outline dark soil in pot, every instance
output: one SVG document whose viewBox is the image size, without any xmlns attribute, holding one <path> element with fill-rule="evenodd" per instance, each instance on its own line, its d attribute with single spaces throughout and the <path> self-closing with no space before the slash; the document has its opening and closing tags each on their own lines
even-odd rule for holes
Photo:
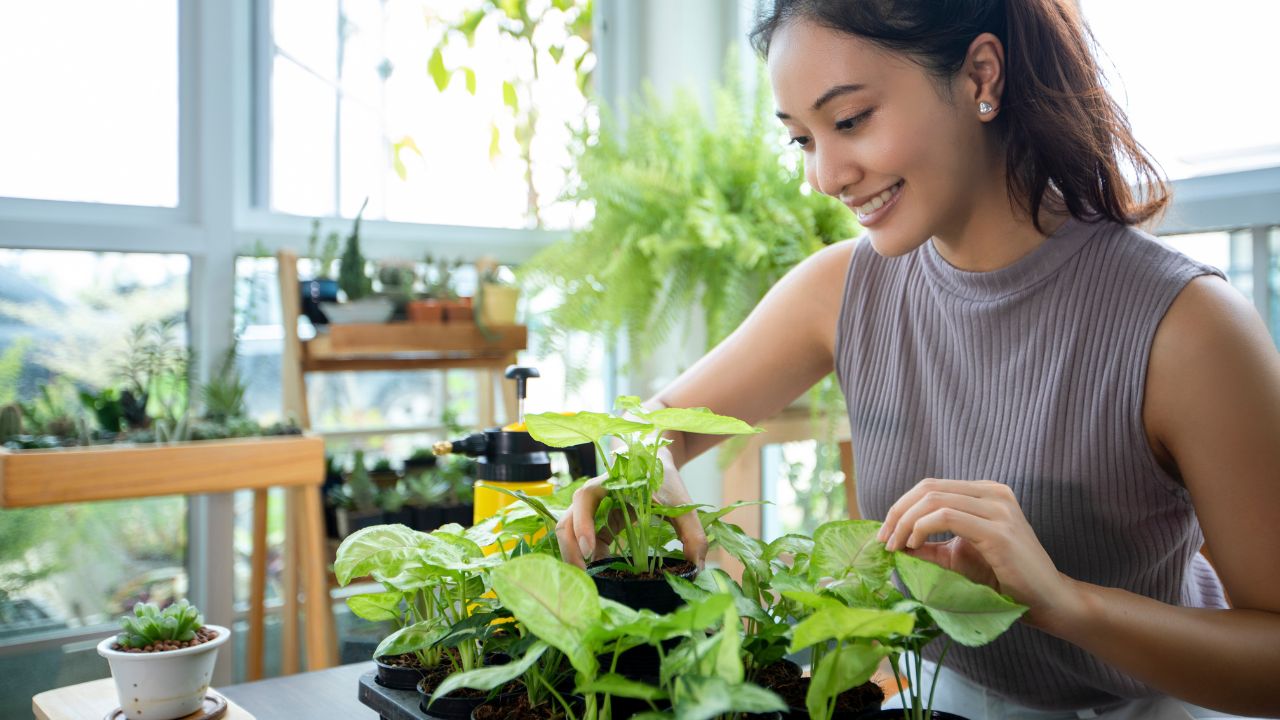
<svg viewBox="0 0 1280 720">
<path fill-rule="evenodd" d="M 375 658 L 377 669 L 376 682 L 384 687 L 403 690 L 414 690 L 425 675 L 425 671 L 421 666 L 416 655 L 412 653 L 407 653 L 402 655 L 388 656 Z"/>
<path fill-rule="evenodd" d="M 491 691 L 482 691 L 461 687 L 431 703 L 431 696 L 437 686 L 453 673 L 453 664 L 447 658 L 436 667 L 427 669 L 416 686 L 419 696 L 419 708 L 430 718 L 438 718 L 442 720 L 469 720 L 474 709 L 487 700 L 506 702 L 518 695 L 525 695 L 525 689 L 518 680 Z M 490 667 L 504 664 L 511 661 L 510 657 L 502 653 L 493 653 L 485 656 L 484 665 Z M 447 649 L 445 653 L 453 656 L 456 661 L 457 654 L 455 649 Z"/>
<path fill-rule="evenodd" d="M 553 699 L 534 707 L 529 706 L 527 693 L 522 691 L 516 694 L 506 695 L 483 703 L 472 712 L 471 720 L 562 720 L 566 717 L 563 707 Z M 583 698 L 575 696 L 565 698 L 576 714 L 581 715 L 585 704 Z M 624 717 L 615 713 L 614 718 Z"/>
<path fill-rule="evenodd" d="M 781 696 L 790 708 L 783 716 L 788 720 L 807 720 L 809 716 L 806 707 L 806 696 L 810 682 L 810 677 L 802 677 L 799 666 L 789 661 L 783 661 L 762 669 L 757 675 L 755 682 Z M 884 699 L 883 691 L 873 682 L 867 682 L 860 686 L 843 692 L 838 696 L 833 720 L 860 720 L 867 711 L 878 711 Z"/>
<path fill-rule="evenodd" d="M 593 562 L 587 566 L 600 596 L 616 601 L 634 609 L 647 609 L 660 614 L 668 614 L 685 603 L 671 588 L 663 575 L 669 573 L 691 580 L 697 573 L 696 566 L 686 560 L 678 558 L 663 558 L 659 572 L 640 575 L 614 569 L 607 569 L 608 565 L 627 560 L 617 557 L 611 557 Z M 656 647 L 640 646 L 622 653 L 618 658 L 617 671 L 628 678 L 656 677 L 659 673 L 660 659 Z M 663 644 L 668 651 L 680 643 L 677 638 Z"/>
</svg>

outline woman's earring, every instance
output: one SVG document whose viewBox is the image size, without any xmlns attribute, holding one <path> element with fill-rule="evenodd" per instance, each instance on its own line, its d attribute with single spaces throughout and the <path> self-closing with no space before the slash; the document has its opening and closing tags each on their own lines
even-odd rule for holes
<svg viewBox="0 0 1280 720">
<path fill-rule="evenodd" d="M 979 113 L 985 115 L 989 114 L 994 111 L 994 106 L 986 101 L 979 102 Z"/>
</svg>

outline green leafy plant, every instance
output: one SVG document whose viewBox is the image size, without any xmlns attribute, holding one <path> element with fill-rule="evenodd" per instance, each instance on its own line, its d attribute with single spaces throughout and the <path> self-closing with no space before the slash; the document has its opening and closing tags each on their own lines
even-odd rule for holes
<svg viewBox="0 0 1280 720">
<path fill-rule="evenodd" d="M 373 481 L 366 466 L 363 450 L 357 450 L 354 455 L 352 470 L 344 479 L 343 485 L 336 489 L 331 498 L 336 506 L 359 512 L 371 512 L 379 509 L 379 494 L 377 486 Z"/>
<path fill-rule="evenodd" d="M 195 639 L 197 630 L 203 627 L 204 621 L 200 611 L 186 600 L 182 599 L 162 610 L 152 603 L 138 603 L 133 606 L 133 616 L 127 615 L 121 618 L 120 623 L 123 630 L 117 637 L 117 642 L 123 647 L 140 649 L 166 641 L 185 642 Z"/>
<path fill-rule="evenodd" d="M 217 423 L 226 423 L 232 420 L 244 418 L 247 413 L 245 401 L 247 387 L 240 374 L 237 365 L 237 348 L 234 344 L 225 354 L 216 374 L 200 387 L 200 393 L 204 406 L 204 419 Z"/>
<path fill-rule="evenodd" d="M 939 657 L 939 674 L 952 641 L 973 648 L 991 642 L 1004 632 L 1028 609 L 988 587 L 972 582 L 964 576 L 901 552 L 891 553 L 875 538 L 881 523 L 873 521 L 837 521 L 824 524 L 815 531 L 808 577 L 813 582 L 832 580 L 819 593 L 789 589 L 783 595 L 812 609 L 812 613 L 793 628 L 791 650 L 813 648 L 814 666 L 807 703 L 811 718 L 830 719 L 838 693 L 867 681 L 883 657 L 889 657 L 904 700 L 903 717 L 909 720 L 932 718 L 933 685 L 926 690 L 922 681 L 922 649 L 944 635 L 947 640 Z M 897 661 L 906 652 L 914 661 L 906 668 L 908 687 L 903 689 Z M 895 572 L 911 595 L 905 596 L 891 581 Z"/>
<path fill-rule="evenodd" d="M 360 226 L 363 213 L 369 203 L 366 199 L 354 221 L 352 229 L 346 240 L 346 245 L 340 260 L 338 281 L 340 289 L 345 293 L 348 301 L 354 302 L 369 296 L 373 291 L 373 283 L 366 270 L 366 259 L 360 248 Z"/>
<path fill-rule="evenodd" d="M 357 595 L 346 600 L 355 615 L 374 622 L 392 621 L 398 629 L 383 639 L 373 654 L 375 658 L 414 653 L 422 668 L 431 668 L 446 662 L 457 672 L 483 667 L 484 647 L 496 631 L 496 600 L 485 596 L 487 589 L 486 572 L 502 560 L 501 556 L 486 556 L 481 547 L 457 525 L 446 525 L 428 534 L 399 525 L 383 525 L 361 529 L 344 540 L 337 551 L 334 573 L 342 586 L 367 575 L 383 585 L 383 592 Z"/>
<path fill-rule="evenodd" d="M 664 466 L 657 453 L 671 442 L 661 435 L 667 431 L 725 435 L 753 434 L 762 431 L 738 419 L 717 415 L 705 408 L 665 408 L 650 412 L 642 407 L 639 397 L 623 396 L 617 400 L 618 408 L 634 416 L 635 420 L 600 413 L 582 412 L 572 415 L 545 413 L 525 416 L 530 436 L 552 447 L 565 447 L 589 442 L 595 444 L 606 469 L 607 479 L 604 484 L 611 506 L 621 512 L 623 528 L 615 537 L 615 550 L 629 558 L 632 573 L 657 573 L 666 546 L 673 536 L 669 527 L 658 522 L 661 517 L 670 517 L 695 510 L 693 505 L 671 507 L 656 504 L 654 496 L 664 480 Z M 610 458 L 603 444 L 606 437 L 618 438 L 626 446 Z M 606 514 L 611 507 L 602 506 Z"/>
<path fill-rule="evenodd" d="M 569 198 L 594 206 L 593 220 L 566 241 L 548 247 L 520 268 L 521 286 L 531 297 L 548 288 L 557 290 L 558 304 L 547 312 L 539 331 L 547 348 L 563 351 L 573 336 L 583 333 L 609 341 L 625 335 L 633 362 L 642 363 L 687 318 L 697 312 L 706 321 L 708 350 L 740 324 L 772 285 L 799 262 L 821 248 L 858 233 L 852 213 L 833 198 L 804 189 L 799 159 L 784 150 L 784 132 L 776 120 L 768 81 L 758 81 L 751 97 L 732 73 L 727 84 L 715 90 L 713 112 L 704 112 L 702 95 L 685 91 L 668 103 L 650 89 L 623 111 L 620 119 L 603 112 L 598 137 L 582 136 L 573 156 L 579 180 Z M 736 72 L 736 61 L 725 64 Z"/>
</svg>

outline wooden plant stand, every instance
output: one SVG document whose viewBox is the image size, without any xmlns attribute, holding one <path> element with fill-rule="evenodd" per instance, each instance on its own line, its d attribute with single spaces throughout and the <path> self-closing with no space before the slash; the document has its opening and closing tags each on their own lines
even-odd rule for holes
<svg viewBox="0 0 1280 720">
<path fill-rule="evenodd" d="M 324 446 L 322 438 L 306 435 L 184 442 L 162 445 L 125 444 L 42 450 L 0 451 L 0 509 L 184 494 L 226 493 L 249 488 L 265 499 L 267 488 L 284 487 L 298 513 L 287 524 L 287 544 L 296 551 L 286 556 L 285 572 L 296 592 L 298 575 L 302 574 L 307 600 L 305 618 L 308 669 L 322 669 L 336 664 L 336 646 L 324 559 L 326 553 L 320 490 L 324 477 Z M 248 647 L 246 655 L 250 666 L 261 668 L 267 547 L 265 541 L 266 503 L 255 503 Z M 295 609 L 287 618 L 298 618 L 295 596 Z"/>
</svg>

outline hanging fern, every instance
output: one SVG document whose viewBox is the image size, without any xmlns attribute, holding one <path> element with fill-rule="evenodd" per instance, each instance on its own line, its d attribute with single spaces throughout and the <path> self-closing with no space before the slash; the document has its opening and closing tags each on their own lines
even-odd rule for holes
<svg viewBox="0 0 1280 720">
<path fill-rule="evenodd" d="M 544 250 L 521 270 L 523 285 L 532 294 L 551 287 L 559 291 L 560 303 L 544 316 L 538 330 L 549 351 L 563 351 L 572 332 L 606 339 L 627 338 L 632 362 L 641 362 L 699 308 L 706 323 L 708 349 L 735 329 L 774 283 L 799 262 L 822 247 L 857 234 L 853 215 L 837 201 L 805 189 L 797 159 L 784 149 L 783 130 L 772 116 L 772 100 L 762 76 L 753 97 L 747 98 L 739 82 L 715 89 L 710 118 L 695 97 L 685 92 L 665 103 L 648 87 L 621 122 L 604 112 L 596 136 L 579 135 L 575 161 L 577 181 L 568 198 L 594 206 L 594 220 L 568 240 Z M 570 354 L 571 377 L 581 372 L 578 359 Z"/>
</svg>

